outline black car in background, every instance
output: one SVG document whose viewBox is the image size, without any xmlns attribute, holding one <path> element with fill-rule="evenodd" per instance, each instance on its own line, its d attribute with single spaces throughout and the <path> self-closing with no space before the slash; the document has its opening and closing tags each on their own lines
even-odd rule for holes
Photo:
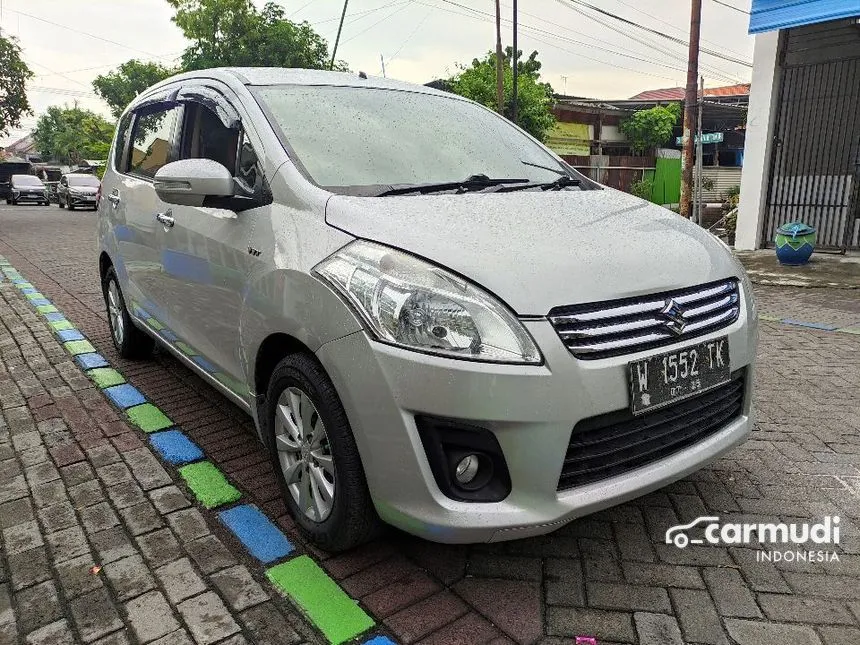
<svg viewBox="0 0 860 645">
<path fill-rule="evenodd" d="M 49 201 L 44 183 L 37 177 L 33 175 L 28 175 L 20 174 L 11 176 L 9 192 L 6 199 L 7 203 L 13 205 L 26 202 L 49 205 Z"/>
<path fill-rule="evenodd" d="M 57 200 L 60 208 L 68 207 L 69 210 L 73 210 L 77 207 L 82 207 L 96 209 L 97 205 L 97 195 L 100 184 L 100 180 L 93 175 L 87 174 L 70 173 L 62 176 L 57 187 Z"/>
</svg>

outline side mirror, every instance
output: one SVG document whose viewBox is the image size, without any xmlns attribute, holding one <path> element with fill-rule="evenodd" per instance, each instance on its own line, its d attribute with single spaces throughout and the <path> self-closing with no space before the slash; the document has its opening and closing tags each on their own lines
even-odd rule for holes
<svg viewBox="0 0 860 645">
<path fill-rule="evenodd" d="M 154 178 L 154 188 L 160 199 L 166 203 L 189 206 L 202 206 L 206 198 L 219 198 L 232 197 L 236 191 L 232 174 L 224 165 L 209 159 L 186 159 L 167 164 L 157 171 Z"/>
</svg>

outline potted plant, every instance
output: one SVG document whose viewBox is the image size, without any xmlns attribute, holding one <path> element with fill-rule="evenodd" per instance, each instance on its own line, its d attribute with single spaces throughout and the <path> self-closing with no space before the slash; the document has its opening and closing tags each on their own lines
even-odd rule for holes
<svg viewBox="0 0 860 645">
<path fill-rule="evenodd" d="M 722 206 L 722 210 L 724 214 L 724 226 L 727 238 L 727 243 L 734 246 L 735 240 L 740 189 L 740 186 L 734 186 L 726 191 L 726 198 Z"/>
</svg>

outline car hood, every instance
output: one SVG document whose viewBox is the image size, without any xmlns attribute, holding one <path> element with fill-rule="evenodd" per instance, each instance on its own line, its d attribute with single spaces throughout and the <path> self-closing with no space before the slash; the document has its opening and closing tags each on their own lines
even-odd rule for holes
<svg viewBox="0 0 860 645">
<path fill-rule="evenodd" d="M 585 191 L 524 192 L 375 197 L 332 196 L 326 206 L 326 222 L 357 237 L 393 246 L 420 256 L 461 274 L 496 294 L 520 315 L 545 315 L 552 307 L 628 297 L 691 286 L 739 274 L 730 252 L 711 234 L 673 212 L 618 191 L 606 189 Z"/>
</svg>

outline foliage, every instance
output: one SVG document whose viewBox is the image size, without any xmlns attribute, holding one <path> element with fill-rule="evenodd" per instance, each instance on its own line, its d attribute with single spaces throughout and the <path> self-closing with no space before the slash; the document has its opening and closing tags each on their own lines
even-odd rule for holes
<svg viewBox="0 0 860 645">
<path fill-rule="evenodd" d="M 21 50 L 16 40 L 0 36 L 0 135 L 6 134 L 9 129 L 19 127 L 22 115 L 32 113 L 25 89 L 26 81 L 34 75 L 21 57 Z"/>
<path fill-rule="evenodd" d="M 631 184 L 629 192 L 633 195 L 642 199 L 650 201 L 653 193 L 653 181 L 646 179 L 642 179 Z"/>
<path fill-rule="evenodd" d="M 740 187 L 736 185 L 730 188 L 726 192 L 726 198 L 722 206 L 723 213 L 726 213 L 724 222 L 726 230 L 730 237 L 733 236 L 736 230 L 738 205 L 739 205 Z"/>
<path fill-rule="evenodd" d="M 545 140 L 548 132 L 554 126 L 555 118 L 551 112 L 553 91 L 550 84 L 540 82 L 541 63 L 537 60 L 538 52 L 534 51 L 526 60 L 522 60 L 522 52 L 518 51 L 518 125 L 541 141 Z M 482 59 L 473 59 L 471 66 L 460 65 L 458 74 L 445 81 L 453 92 L 478 102 L 498 112 L 496 89 L 496 52 L 490 52 Z M 513 112 L 512 96 L 513 92 L 513 72 L 512 68 L 513 48 L 507 47 L 504 58 L 504 104 L 503 115 L 512 120 Z"/>
<path fill-rule="evenodd" d="M 174 74 L 178 70 L 168 68 L 153 62 L 143 62 L 136 60 L 130 60 L 108 74 L 98 76 L 93 82 L 95 92 L 108 103 L 114 117 L 118 119 L 129 104 L 136 96 L 149 87 Z"/>
<path fill-rule="evenodd" d="M 114 126 L 98 114 L 75 105 L 71 107 L 51 106 L 39 119 L 33 134 L 37 148 L 44 159 L 66 164 L 75 164 L 85 159 L 107 159 L 114 131 Z"/>
<path fill-rule="evenodd" d="M 664 106 L 656 106 L 652 108 L 637 111 L 621 122 L 620 128 L 627 138 L 635 153 L 640 154 L 653 149 L 667 142 L 673 134 L 673 130 L 681 115 L 680 103 L 671 103 Z"/>
<path fill-rule="evenodd" d="M 224 66 L 259 66 L 328 69 L 330 61 L 328 43 L 306 22 L 298 24 L 286 19 L 284 7 L 269 1 L 259 11 L 250 0 L 166 0 L 177 11 L 172 19 L 191 43 L 182 55 L 182 66 L 185 71 Z M 340 61 L 335 69 L 346 69 L 346 65 Z"/>
</svg>

